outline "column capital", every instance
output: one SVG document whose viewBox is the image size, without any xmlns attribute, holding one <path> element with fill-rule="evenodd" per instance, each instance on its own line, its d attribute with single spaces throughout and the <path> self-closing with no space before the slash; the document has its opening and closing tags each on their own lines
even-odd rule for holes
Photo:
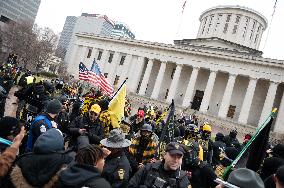
<svg viewBox="0 0 284 188">
<path fill-rule="evenodd" d="M 200 67 L 194 66 L 192 66 L 193 69 L 200 70 Z"/>
<path fill-rule="evenodd" d="M 229 77 L 235 77 L 239 75 L 237 73 L 233 73 L 229 72 Z"/>
<path fill-rule="evenodd" d="M 271 85 L 272 83 L 276 84 L 277 84 L 277 85 L 281 83 L 281 81 L 269 79 L 271 80 L 269 80 Z"/>
<path fill-rule="evenodd" d="M 259 78 L 253 76 L 249 76 L 249 80 L 258 80 Z"/>
<path fill-rule="evenodd" d="M 210 69 L 210 73 L 217 73 L 219 71 L 216 69 Z"/>
<path fill-rule="evenodd" d="M 176 63 L 176 67 L 178 67 L 182 68 L 183 66 L 183 64 Z"/>
</svg>

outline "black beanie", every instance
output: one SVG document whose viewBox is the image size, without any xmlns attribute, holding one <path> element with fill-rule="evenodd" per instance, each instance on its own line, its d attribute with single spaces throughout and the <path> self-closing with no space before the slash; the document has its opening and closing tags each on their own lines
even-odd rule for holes
<svg viewBox="0 0 284 188">
<path fill-rule="evenodd" d="M 62 109 L 62 105 L 60 101 L 56 99 L 54 99 L 50 101 L 47 103 L 46 110 L 46 112 L 52 114 L 58 114 L 61 110 Z"/>
<path fill-rule="evenodd" d="M 11 135 L 15 136 L 19 133 L 20 129 L 19 124 L 19 120 L 16 118 L 8 116 L 3 117 L 0 121 L 0 137 L 5 138 L 6 138 Z"/>
<path fill-rule="evenodd" d="M 109 101 L 105 99 L 101 100 L 100 100 L 98 104 L 101 108 L 102 111 L 108 110 Z"/>
</svg>

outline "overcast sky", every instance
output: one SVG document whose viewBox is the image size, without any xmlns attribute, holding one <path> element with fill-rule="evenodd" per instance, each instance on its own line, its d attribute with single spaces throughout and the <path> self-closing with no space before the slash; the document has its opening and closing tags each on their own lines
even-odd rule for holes
<svg viewBox="0 0 284 188">
<path fill-rule="evenodd" d="M 62 31 L 66 16 L 80 16 L 83 12 L 87 13 L 104 14 L 114 21 L 121 21 L 127 24 L 136 36 L 136 39 L 166 43 L 172 44 L 174 39 L 180 39 L 184 38 L 191 39 L 196 38 L 199 27 L 199 15 L 205 10 L 211 7 L 221 5 L 237 5 L 249 7 L 259 12 L 265 16 L 269 22 L 270 30 L 265 47 L 264 46 L 268 28 L 262 36 L 262 41 L 259 50 L 263 51 L 265 57 L 284 60 L 284 50 L 283 46 L 284 40 L 284 35 L 282 34 L 284 27 L 284 0 L 278 0 L 276 11 L 271 25 L 270 21 L 275 0 L 187 0 L 183 15 L 182 14 L 182 7 L 185 0 L 41 0 L 41 3 L 36 20 L 37 24 L 43 27 L 49 27 L 57 33 Z"/>
</svg>

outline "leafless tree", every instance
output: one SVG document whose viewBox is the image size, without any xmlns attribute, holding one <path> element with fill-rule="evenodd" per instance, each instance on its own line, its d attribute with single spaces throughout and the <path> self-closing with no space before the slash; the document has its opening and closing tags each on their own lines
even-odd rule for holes
<svg viewBox="0 0 284 188">
<path fill-rule="evenodd" d="M 41 28 L 36 25 L 33 26 L 28 23 L 22 23 L 18 24 L 14 23 L 9 24 L 3 28 L 1 32 L 2 44 L 2 48 L 9 53 L 14 53 L 18 54 L 19 62 L 25 69 L 27 68 L 38 71 L 41 67 L 43 63 L 48 59 L 55 50 L 56 43 L 57 39 L 57 35 L 49 28 Z"/>
</svg>

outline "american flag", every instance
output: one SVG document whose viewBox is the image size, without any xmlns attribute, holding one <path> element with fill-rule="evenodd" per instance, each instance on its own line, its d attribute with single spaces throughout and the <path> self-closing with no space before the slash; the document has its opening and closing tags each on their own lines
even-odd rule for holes
<svg viewBox="0 0 284 188">
<path fill-rule="evenodd" d="M 111 95 L 112 94 L 114 90 L 113 87 L 108 81 L 102 73 L 99 67 L 99 66 L 94 59 L 91 70 L 88 70 L 84 64 L 82 63 L 79 64 L 79 79 L 82 80 L 87 81 L 94 85 L 98 86 L 104 94 L 109 95 Z M 80 70 L 84 70 L 85 71 L 80 71 Z M 87 72 L 87 77 L 86 74 L 86 70 Z"/>
<path fill-rule="evenodd" d="M 80 61 L 79 68 L 79 78 L 80 80 L 89 81 L 89 77 L 88 74 L 89 76 L 89 71 L 85 65 L 81 62 Z"/>
</svg>

